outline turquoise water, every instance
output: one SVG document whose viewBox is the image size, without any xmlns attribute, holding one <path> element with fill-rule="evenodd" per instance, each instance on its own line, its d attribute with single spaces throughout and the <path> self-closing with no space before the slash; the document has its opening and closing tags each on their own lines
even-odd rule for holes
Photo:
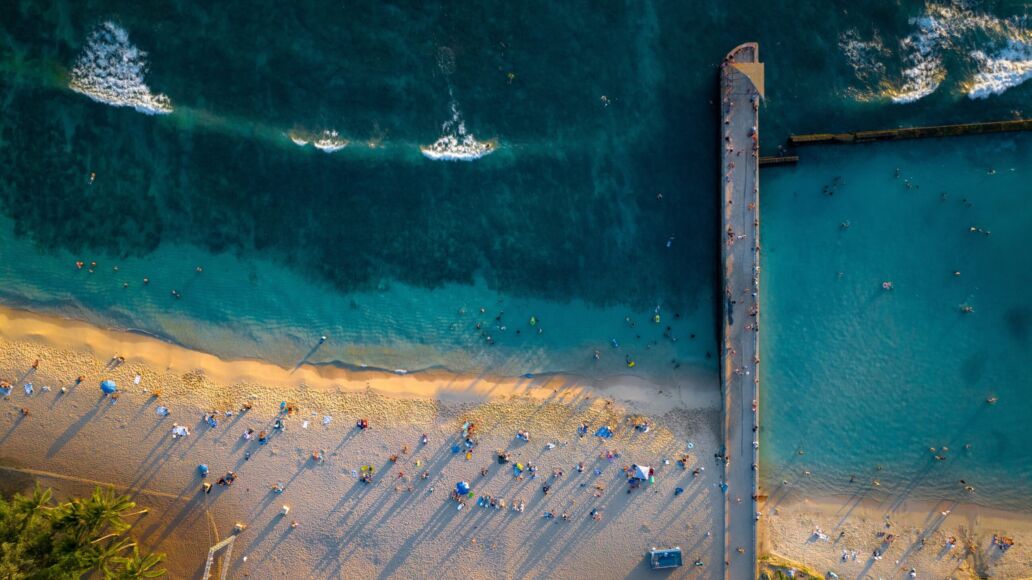
<svg viewBox="0 0 1032 580">
<path fill-rule="evenodd" d="M 797 492 L 817 495 L 869 488 L 875 478 L 882 484 L 877 492 L 922 499 L 951 498 L 1027 509 L 1032 493 L 1032 448 L 1028 444 L 1032 381 L 1026 370 L 1032 355 L 1032 228 L 1032 136 L 1024 134 L 803 150 L 804 160 L 798 167 L 764 173 L 763 219 L 763 296 L 765 315 L 763 343 L 765 486 L 774 492 L 786 478 Z M 973 495 L 964 492 L 961 478 L 976 487 Z M 970 232 L 972 226 L 992 233 Z"/>
<path fill-rule="evenodd" d="M 142 4 L 122 1 L 44 2 L 21 0 L 0 5 L 0 302 L 153 334 L 225 356 L 413 370 L 435 368 L 507 374 L 569 372 L 597 378 L 626 373 L 667 380 L 688 369 L 715 374 L 718 252 L 716 70 L 722 55 L 741 41 L 757 40 L 767 66 L 762 148 L 773 154 L 788 134 L 1028 116 L 1032 59 L 1025 2 L 946 3 L 706 2 L 507 3 L 409 2 L 330 6 L 284 2 Z M 869 237 L 868 254 L 826 251 L 830 244 L 860 239 L 889 220 L 843 206 L 825 233 L 776 218 L 799 190 L 805 214 L 851 201 L 846 193 L 872 179 L 869 200 L 900 183 L 882 168 L 900 166 L 926 195 L 936 182 L 960 185 L 980 174 L 1019 209 L 979 202 L 955 220 L 980 217 L 995 233 L 969 251 L 997 249 L 1022 220 L 1020 162 L 987 176 L 986 152 L 1002 146 L 989 139 L 959 142 L 941 156 L 967 151 L 972 163 L 941 163 L 940 157 L 893 161 L 927 145 L 806 151 L 803 167 L 764 172 L 769 347 L 792 328 L 799 282 L 828 268 L 809 260 L 851 258 L 841 281 L 869 308 L 835 339 L 867 343 L 887 376 L 924 386 L 943 382 L 930 360 L 972 356 L 952 342 L 935 345 L 916 339 L 879 349 L 866 329 L 909 328 L 919 308 L 974 343 L 992 343 L 962 383 L 963 400 L 976 407 L 990 389 L 1001 391 L 995 414 L 1013 412 L 1003 377 L 1018 373 L 1021 350 L 995 352 L 997 336 L 1027 324 L 1019 299 L 1006 323 L 989 293 L 1013 290 L 969 286 L 1020 261 L 1020 252 L 974 254 L 953 286 L 925 286 L 885 256 L 912 256 L 925 244 L 941 243 L 921 220 L 950 213 L 917 214 L 903 254 L 900 236 Z M 797 418 L 828 414 L 827 399 L 786 397 L 769 404 L 772 481 L 795 468 L 794 449 L 803 438 L 789 427 Z M 810 436 L 839 434 L 838 463 L 814 448 L 805 457 L 829 469 L 813 468 L 815 490 L 835 489 L 845 472 L 889 459 L 846 437 L 847 419 Z M 790 375 L 770 377 L 771 394 L 829 380 L 808 364 L 812 349 L 839 352 L 811 339 L 820 329 L 790 334 L 803 349 L 768 352 L 767 360 Z M 866 408 L 881 412 L 932 387 L 900 393 L 887 389 Z M 840 296 L 826 291 L 807 303 L 810 312 L 828 312 Z M 995 473 L 1029 477 L 1001 451 Z M 819 198 L 820 184 L 842 175 L 835 199 Z M 892 364 L 900 348 L 918 365 L 911 374 Z M 907 409 L 939 424 L 943 407 Z M 873 292 L 887 275 L 897 284 L 890 296 Z M 954 316 L 966 300 L 976 312 Z M 908 304 L 919 288 L 929 301 Z M 929 494 L 946 490 L 927 477 Z M 891 441 L 874 434 L 872 446 Z"/>
<path fill-rule="evenodd" d="M 599 306 L 577 299 L 559 302 L 529 296 L 517 297 L 489 289 L 483 280 L 428 289 L 385 279 L 368 291 L 342 293 L 322 282 L 310 280 L 273 261 L 224 254 L 214 255 L 192 246 L 163 245 L 146 257 L 77 256 L 63 250 L 38 255 L 30 244 L 13 236 L 9 220 L 0 226 L 0 244 L 4 248 L 0 274 L 5 281 L 0 297 L 7 304 L 43 309 L 113 327 L 139 330 L 228 357 L 262 358 L 290 367 L 303 360 L 409 371 L 439 367 L 468 372 L 488 371 L 509 376 L 561 371 L 595 378 L 633 371 L 626 366 L 627 355 L 659 380 L 679 375 L 677 369 L 702 366 L 714 341 L 710 309 L 680 312 L 660 304 L 660 324 L 654 323 L 655 309 L 637 313 L 624 306 Z M 75 267 L 76 260 L 87 261 L 81 270 Z M 92 260 L 98 261 L 93 273 L 89 272 Z M 318 345 L 322 335 L 331 339 Z"/>
</svg>

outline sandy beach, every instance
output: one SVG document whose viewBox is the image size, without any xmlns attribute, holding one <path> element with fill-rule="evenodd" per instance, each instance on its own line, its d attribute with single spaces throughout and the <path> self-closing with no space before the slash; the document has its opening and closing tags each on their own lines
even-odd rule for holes
<svg viewBox="0 0 1032 580">
<path fill-rule="evenodd" d="M 643 554 L 651 547 L 682 546 L 687 564 L 674 577 L 717 577 L 722 569 L 720 492 L 712 455 L 718 450 L 719 394 L 715 375 L 686 372 L 674 384 L 654 385 L 629 376 L 594 385 L 574 377 L 511 379 L 431 373 L 399 375 L 307 366 L 289 370 L 260 361 L 227 361 L 147 337 L 21 311 L 0 309 L 0 377 L 13 383 L 13 393 L 0 403 L 0 463 L 7 491 L 27 488 L 35 479 L 63 494 L 80 493 L 98 482 L 125 489 L 150 510 L 135 530 L 148 549 L 167 552 L 171 578 L 198 577 L 209 545 L 229 536 L 237 522 L 247 525 L 234 544 L 231 577 L 419 577 L 431 570 L 440 577 L 635 577 L 650 574 Z M 478 506 L 473 499 L 462 509 L 448 495 L 458 481 L 470 481 L 474 495 L 525 503 L 525 512 Z M 622 467 L 637 463 L 655 468 L 655 483 L 629 492 Z M 211 483 L 231 469 L 237 476 L 234 484 L 203 493 L 197 465 L 208 464 Z M 477 426 L 472 457 L 453 452 L 467 420 Z M 102 396 L 98 384 L 106 378 L 118 382 L 118 399 Z M 359 470 L 369 464 L 376 469 L 370 485 L 358 480 Z M 170 436 L 174 422 L 189 428 L 191 434 L 178 440 Z M 610 440 L 592 436 L 603 424 L 614 428 Z M 536 466 L 516 478 L 512 463 Z M 648 433 L 633 429 L 634 420 L 648 420 Z M 202 417 L 215 411 L 218 425 L 210 428 Z M 497 451 L 509 452 L 510 464 L 499 464 Z M 527 443 L 514 437 L 521 429 L 531 434 Z M 584 422 L 591 431 L 582 438 L 576 429 Z M 257 442 L 258 432 L 268 431 L 268 444 Z M 354 426 L 363 417 L 371 426 L 365 431 Z M 251 441 L 241 437 L 247 428 L 256 430 Z M 686 470 L 676 460 L 689 453 Z M 278 418 L 285 429 L 272 428 Z"/>
<path fill-rule="evenodd" d="M 1015 579 L 1032 577 L 1032 549 L 1026 540 L 1032 536 L 1032 515 L 997 511 L 978 506 L 943 501 L 938 503 L 882 501 L 854 497 L 779 502 L 764 509 L 768 516 L 762 548 L 773 555 L 806 565 L 822 577 L 830 571 L 842 578 L 906 578 L 912 568 L 919 578 L 998 578 Z M 1012 538 L 1016 543 L 1005 551 L 993 544 L 993 536 Z M 954 548 L 948 545 L 950 537 L 956 540 Z M 881 559 L 873 557 L 875 550 L 880 550 Z"/>
</svg>

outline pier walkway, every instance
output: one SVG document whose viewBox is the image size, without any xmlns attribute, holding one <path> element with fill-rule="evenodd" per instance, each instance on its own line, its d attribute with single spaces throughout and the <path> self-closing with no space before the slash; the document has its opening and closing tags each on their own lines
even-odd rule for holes
<svg viewBox="0 0 1032 580">
<path fill-rule="evenodd" d="M 721 68 L 721 117 L 722 259 L 723 269 L 721 379 L 723 398 L 725 513 L 725 578 L 752 579 L 757 575 L 758 451 L 758 442 L 759 360 L 759 187 L 758 112 L 764 89 L 764 72 L 756 43 L 745 43 L 729 52 Z"/>
</svg>

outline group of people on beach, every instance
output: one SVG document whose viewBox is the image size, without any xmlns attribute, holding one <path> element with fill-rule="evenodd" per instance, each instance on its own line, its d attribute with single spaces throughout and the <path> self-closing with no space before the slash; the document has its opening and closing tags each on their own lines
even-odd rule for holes
<svg viewBox="0 0 1032 580">
<path fill-rule="evenodd" d="M 302 430 L 308 428 L 309 421 L 294 416 L 301 414 L 299 405 L 281 400 L 278 411 L 264 428 L 244 426 L 240 439 L 257 447 L 244 448 L 243 460 L 249 461 L 258 448 L 268 443 L 275 434 L 283 432 L 294 421 L 300 422 Z M 534 480 L 544 476 L 533 462 L 518 459 L 519 449 L 533 441 L 529 429 L 521 428 L 515 431 L 516 449 L 496 450 L 497 464 L 509 467 L 515 480 Z M 253 407 L 249 401 L 233 408 L 211 409 L 200 414 L 200 428 L 210 430 L 226 429 L 240 420 L 247 422 Z M 480 439 L 479 425 L 472 420 L 465 420 L 451 449 L 470 462 L 479 451 Z M 232 487 L 240 475 L 235 467 L 211 482 L 207 462 L 198 465 L 199 491 L 206 495 Z M 607 488 L 602 479 L 584 480 L 579 487 L 592 496 L 584 513 L 592 521 L 601 521 L 606 508 L 602 505 L 589 505 L 592 500 L 602 500 Z M 511 500 L 483 492 L 475 502 L 478 507 L 523 513 L 528 503 L 521 496 Z M 628 493 L 650 483 L 656 474 L 654 467 L 642 472 L 640 466 L 624 465 L 623 469 L 628 485 Z M 654 426 L 646 416 L 626 416 L 626 424 L 621 432 L 636 437 L 648 436 Z M 550 496 L 569 476 L 565 466 L 553 466 L 549 476 L 540 484 L 542 495 Z M 544 512 L 546 518 L 569 522 L 575 514 L 576 499 L 561 509 L 549 509 Z M 358 481 L 367 485 L 376 484 L 379 473 L 371 463 L 352 471 Z M 593 474 L 596 479 L 603 475 L 604 465 L 592 467 L 584 461 L 578 461 L 568 470 L 576 474 Z M 191 427 L 177 420 L 168 432 L 172 442 L 191 436 Z M 621 453 L 614 448 L 608 447 L 598 454 L 598 462 L 614 463 L 621 458 Z M 163 402 L 154 408 L 159 422 L 176 414 L 170 403 Z M 422 469 L 421 460 L 415 459 L 419 478 L 429 484 L 426 491 L 429 495 L 434 492 L 430 470 Z M 601 425 L 594 434 L 605 442 L 619 431 L 610 425 Z M 314 449 L 309 457 L 312 462 L 321 465 L 327 461 L 326 449 Z M 583 422 L 574 428 L 578 438 L 586 438 L 594 428 Z M 269 485 L 270 493 L 277 495 L 285 493 L 288 483 L 276 481 Z M 365 417 L 356 420 L 354 429 L 365 433 L 374 427 Z M 110 372 L 125 363 L 125 357 L 115 355 L 103 372 Z M 686 470 L 693 466 L 691 456 L 686 452 L 678 456 L 677 463 Z M 453 498 L 463 506 L 475 497 L 471 492 L 461 496 L 453 492 Z M 391 454 L 390 463 L 397 463 L 410 452 L 406 444 L 399 454 Z M 154 400 L 161 396 L 161 389 L 140 388 Z M 555 449 L 560 443 L 548 441 L 544 444 L 543 451 Z M 430 438 L 424 433 L 419 439 L 419 445 L 429 445 Z M 0 385 L 10 397 L 10 382 L 3 381 Z M 104 396 L 114 404 L 114 393 L 104 389 Z M 38 360 L 32 363 L 30 372 L 36 372 L 40 365 Z M 333 417 L 323 416 L 323 426 L 329 426 Z M 697 477 L 704 470 L 697 466 L 692 474 Z M 480 471 L 482 477 L 486 477 L 489 471 L 487 466 Z M 405 476 L 404 470 L 397 470 L 397 480 Z M 684 489 L 677 487 L 673 496 L 681 495 Z M 141 377 L 137 374 L 134 383 L 139 386 Z M 105 380 L 111 387 L 114 392 L 114 381 Z M 85 377 L 76 378 L 76 384 L 82 383 Z M 237 529 L 247 529 L 244 524 Z M 291 527 L 298 525 L 295 519 Z"/>
</svg>

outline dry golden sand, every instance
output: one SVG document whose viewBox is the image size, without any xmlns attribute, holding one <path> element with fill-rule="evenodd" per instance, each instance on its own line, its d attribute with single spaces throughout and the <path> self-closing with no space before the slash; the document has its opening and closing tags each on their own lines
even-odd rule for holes
<svg viewBox="0 0 1032 580">
<path fill-rule="evenodd" d="M 944 502 L 934 504 L 919 502 L 897 503 L 843 498 L 838 500 L 785 502 L 770 510 L 766 523 L 764 548 L 779 556 L 808 565 L 821 574 L 831 571 L 843 578 L 906 578 L 912 567 L 920 578 L 998 578 L 1009 579 L 1032 578 L 1032 548 L 1026 541 L 1032 537 L 1032 521 L 1028 515 L 998 512 L 975 506 Z M 1016 543 L 1006 553 L 991 545 L 994 534 L 1013 538 Z M 857 561 L 842 561 L 842 550 L 858 552 Z M 828 537 L 827 541 L 818 539 L 813 533 L 818 527 Z M 957 538 L 957 546 L 949 550 L 946 545 L 949 537 Z M 885 552 L 880 560 L 873 559 L 873 551 L 880 548 Z M 890 544 L 884 543 L 888 534 L 896 536 Z"/>
<path fill-rule="evenodd" d="M 198 577 L 207 546 L 228 535 L 236 521 L 248 526 L 235 543 L 231 577 L 275 577 L 525 577 L 606 578 L 648 575 L 643 553 L 652 546 L 681 545 L 690 564 L 673 576 L 719 576 L 721 558 L 720 494 L 712 458 L 718 447 L 719 393 L 715 376 L 684 374 L 675 384 L 653 385 L 631 378 L 616 378 L 599 385 L 568 377 L 523 380 L 431 373 L 405 376 L 308 366 L 293 371 L 259 361 L 226 361 L 150 338 L 26 312 L 0 309 L 0 377 L 15 383 L 14 393 L 0 404 L 0 475 L 9 490 L 38 480 L 70 495 L 103 481 L 130 490 L 151 512 L 137 525 L 142 541 L 150 548 L 168 552 L 171 577 Z M 458 480 L 470 480 L 476 493 L 526 502 L 525 513 L 470 506 L 460 511 L 447 495 Z M 656 468 L 656 484 L 630 494 L 619 468 L 635 462 Z M 470 461 L 450 451 L 466 419 L 477 424 L 479 444 Z M 202 494 L 196 465 L 208 464 L 212 482 L 229 469 L 239 475 L 234 486 Z M 494 461 L 499 448 L 539 468 L 537 480 L 513 478 L 511 466 Z M 579 423 L 615 426 L 615 438 L 577 437 Z M 276 434 L 270 429 L 283 401 L 294 403 L 299 411 L 285 419 L 286 430 Z M 691 464 L 707 468 L 697 479 L 674 462 L 692 441 Z M 97 383 L 110 377 L 120 385 L 118 400 L 102 397 Z M 208 410 L 236 412 L 211 430 L 201 419 Z M 273 433 L 266 446 L 240 438 L 248 427 Z M 373 485 L 358 483 L 352 472 L 369 463 L 377 472 Z M 634 432 L 628 420 L 641 414 L 653 425 L 649 433 Z M 178 441 L 169 436 L 173 421 L 190 427 L 191 435 Z M 569 521 L 542 519 L 544 511 L 569 512 Z M 531 431 L 530 443 L 513 440 L 518 428 Z M 357 418 L 368 418 L 372 428 L 362 432 L 353 426 Z M 616 449 L 621 456 L 611 463 L 599 454 Z M 159 404 L 169 407 L 172 415 L 163 418 L 154 413 Z M 31 380 L 36 394 L 27 397 L 20 386 Z M 269 491 L 276 481 L 286 485 L 282 496 Z M 324 450 L 324 463 L 311 460 L 312 450 Z M 588 515 L 595 507 L 603 512 L 599 522 Z M 551 480 L 553 467 L 563 469 L 564 476 Z M 288 517 L 278 516 L 282 505 L 291 506 Z M 254 406 L 246 414 L 238 411 L 246 401 Z M 690 566 L 695 557 L 706 562 L 701 568 Z M 544 482 L 553 485 L 549 495 L 541 493 Z M 114 356 L 126 357 L 123 364 L 111 365 Z"/>
</svg>

